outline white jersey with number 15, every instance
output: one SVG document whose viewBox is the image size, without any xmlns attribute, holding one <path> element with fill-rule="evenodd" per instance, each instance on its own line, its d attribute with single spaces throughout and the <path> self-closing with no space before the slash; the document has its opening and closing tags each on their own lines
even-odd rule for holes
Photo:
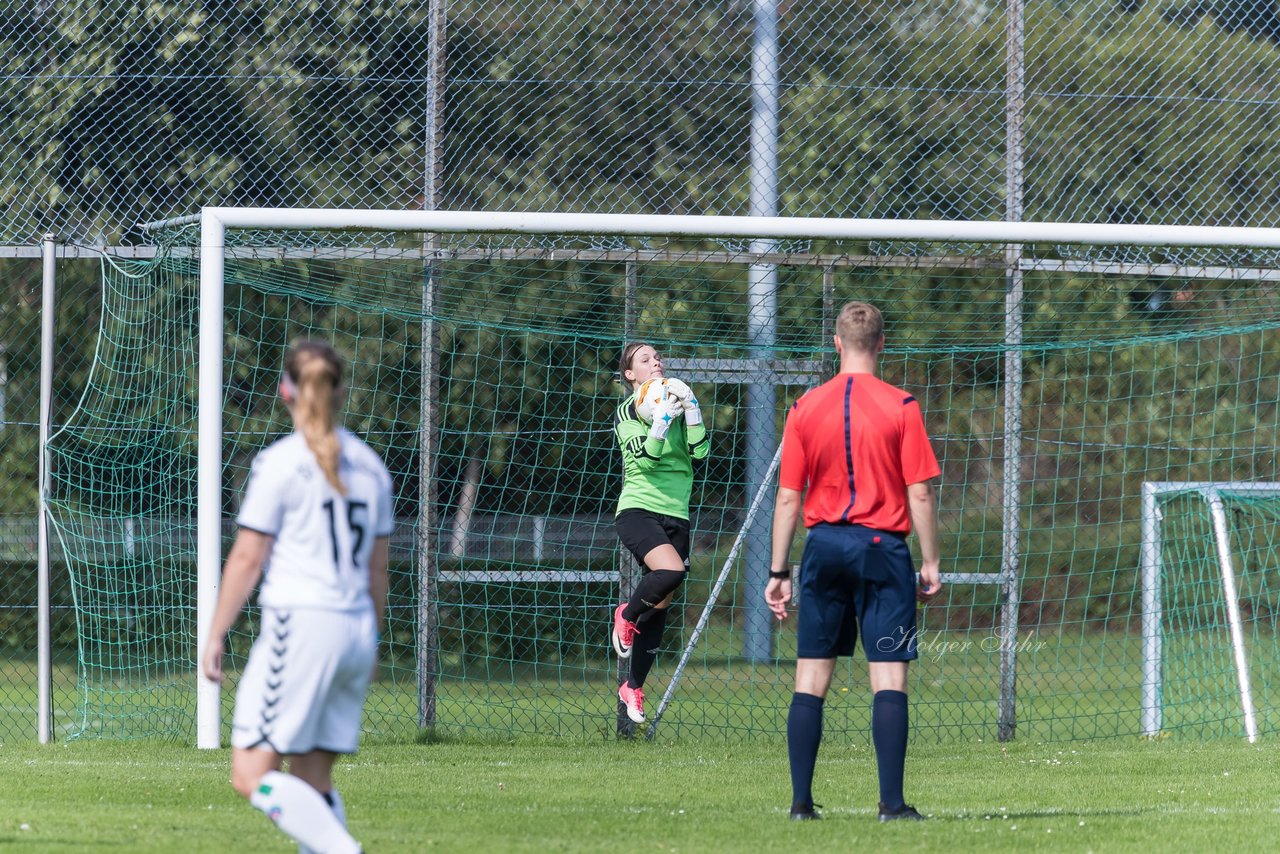
<svg viewBox="0 0 1280 854">
<path fill-rule="evenodd" d="M 329 484 L 300 432 L 278 440 L 255 457 L 237 522 L 242 527 L 275 537 L 259 593 L 259 604 L 277 608 L 297 607 L 348 610 L 370 607 L 368 566 L 375 537 L 390 536 L 393 524 L 392 487 L 389 473 L 378 455 L 350 431 L 338 428 L 341 451 L 339 474 L 348 494 L 344 496 Z"/>
</svg>

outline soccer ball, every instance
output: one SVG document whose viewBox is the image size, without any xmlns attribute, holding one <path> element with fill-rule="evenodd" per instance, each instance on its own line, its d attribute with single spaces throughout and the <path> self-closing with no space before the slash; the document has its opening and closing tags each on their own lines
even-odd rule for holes
<svg viewBox="0 0 1280 854">
<path fill-rule="evenodd" d="M 652 423 L 656 407 L 669 395 L 666 379 L 656 378 L 643 382 L 636 393 L 636 408 L 638 416 L 646 423 Z"/>
</svg>

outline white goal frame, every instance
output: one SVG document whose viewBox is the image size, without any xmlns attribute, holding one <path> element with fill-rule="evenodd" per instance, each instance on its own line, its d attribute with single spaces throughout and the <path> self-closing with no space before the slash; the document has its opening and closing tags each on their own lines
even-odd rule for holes
<svg viewBox="0 0 1280 854">
<path fill-rule="evenodd" d="M 197 630 L 202 644 L 209 629 L 218 593 L 221 564 L 221 470 L 224 303 L 224 268 L 227 230 L 249 229 L 375 231 L 399 231 L 423 234 L 474 232 L 540 235 L 724 237 L 752 240 L 752 249 L 768 264 L 767 254 L 776 241 L 813 239 L 880 240 L 972 243 L 1005 246 L 1007 287 L 1005 310 L 1006 378 L 1004 437 L 1007 448 L 1021 443 L 1022 274 L 1026 271 L 1076 267 L 1082 262 L 1023 259 L 1021 244 L 1244 246 L 1280 250 L 1280 229 L 1196 226 L 762 217 L 682 216 L 524 212 L 476 212 L 204 207 L 198 214 L 145 224 L 143 231 L 198 224 L 200 272 L 197 486 Z M 1004 461 L 1003 542 L 1000 570 L 974 582 L 997 582 L 1003 590 L 1002 620 L 1005 631 L 1016 632 L 1019 597 L 1021 466 L 1019 454 L 1009 454 Z M 197 746 L 216 749 L 220 743 L 220 688 L 197 674 Z M 1002 741 L 1013 737 L 1015 722 L 1016 648 L 1001 651 L 999 735 Z M 1096 272 L 1121 272 L 1120 265 L 1084 262 Z"/>
<path fill-rule="evenodd" d="M 1242 482 L 1144 482 L 1141 497 L 1141 564 L 1143 656 L 1142 731 L 1149 738 L 1161 734 L 1163 719 L 1163 637 L 1161 626 L 1163 618 L 1162 513 L 1159 499 L 1162 495 L 1198 493 L 1205 502 L 1210 517 L 1228 624 L 1245 738 L 1251 743 L 1256 742 L 1259 734 L 1237 585 L 1235 563 L 1232 555 L 1223 497 L 1234 495 L 1280 496 L 1280 483 Z"/>
</svg>

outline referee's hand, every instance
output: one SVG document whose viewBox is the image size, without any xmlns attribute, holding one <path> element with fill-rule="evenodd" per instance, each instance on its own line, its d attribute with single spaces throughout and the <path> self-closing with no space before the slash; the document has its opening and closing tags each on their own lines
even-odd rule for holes
<svg viewBox="0 0 1280 854">
<path fill-rule="evenodd" d="M 784 620 L 787 615 L 787 606 L 791 599 L 791 579 L 769 579 L 764 593 L 764 597 L 770 610 L 778 621 Z"/>
<path fill-rule="evenodd" d="M 938 562 L 924 562 L 921 566 L 917 591 L 917 601 L 922 602 L 927 602 L 934 598 L 941 589 L 940 566 Z"/>
</svg>

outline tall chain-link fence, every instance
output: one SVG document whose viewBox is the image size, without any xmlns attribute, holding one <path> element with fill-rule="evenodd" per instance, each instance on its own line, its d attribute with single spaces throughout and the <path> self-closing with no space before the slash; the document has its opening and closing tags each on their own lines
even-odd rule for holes
<svg viewBox="0 0 1280 854">
<path fill-rule="evenodd" d="M 1094 0 L 927 3 L 646 0 L 622 3 L 301 0 L 155 3 L 14 1 L 0 23 L 5 65 L 1 101 L 9 131 L 0 142 L 0 244 L 31 244 L 47 229 L 87 242 L 136 242 L 135 224 L 216 204 L 735 214 L 749 212 L 753 170 L 785 215 L 1268 224 L 1280 200 L 1279 133 L 1270 117 L 1280 58 L 1280 20 L 1271 4 L 1244 0 Z"/>
<path fill-rule="evenodd" d="M 148 242 L 137 224 L 216 204 L 664 213 L 1000 219 L 1270 225 L 1280 204 L 1280 129 L 1272 118 L 1280 66 L 1280 17 L 1271 4 L 1246 0 L 1080 0 L 934 3 L 755 0 L 608 3 L 367 0 L 238 0 L 166 3 L 11 0 L 0 15 L 0 104 L 7 133 L 0 135 L 0 270 L 5 308 L 0 320 L 0 468 L 7 476 L 0 511 L 25 521 L 35 515 L 39 315 L 38 239 L 48 231 L 80 246 L 135 247 Z M 96 264 L 63 264 L 54 419 L 73 408 L 92 360 L 97 290 Z M 0 577 L 5 666 L 25 667 L 36 647 L 31 562 L 19 562 Z M 1180 290 L 1172 286 L 1148 296 L 1156 310 Z M 26 709 L 26 691 L 0 702 Z"/>
</svg>

